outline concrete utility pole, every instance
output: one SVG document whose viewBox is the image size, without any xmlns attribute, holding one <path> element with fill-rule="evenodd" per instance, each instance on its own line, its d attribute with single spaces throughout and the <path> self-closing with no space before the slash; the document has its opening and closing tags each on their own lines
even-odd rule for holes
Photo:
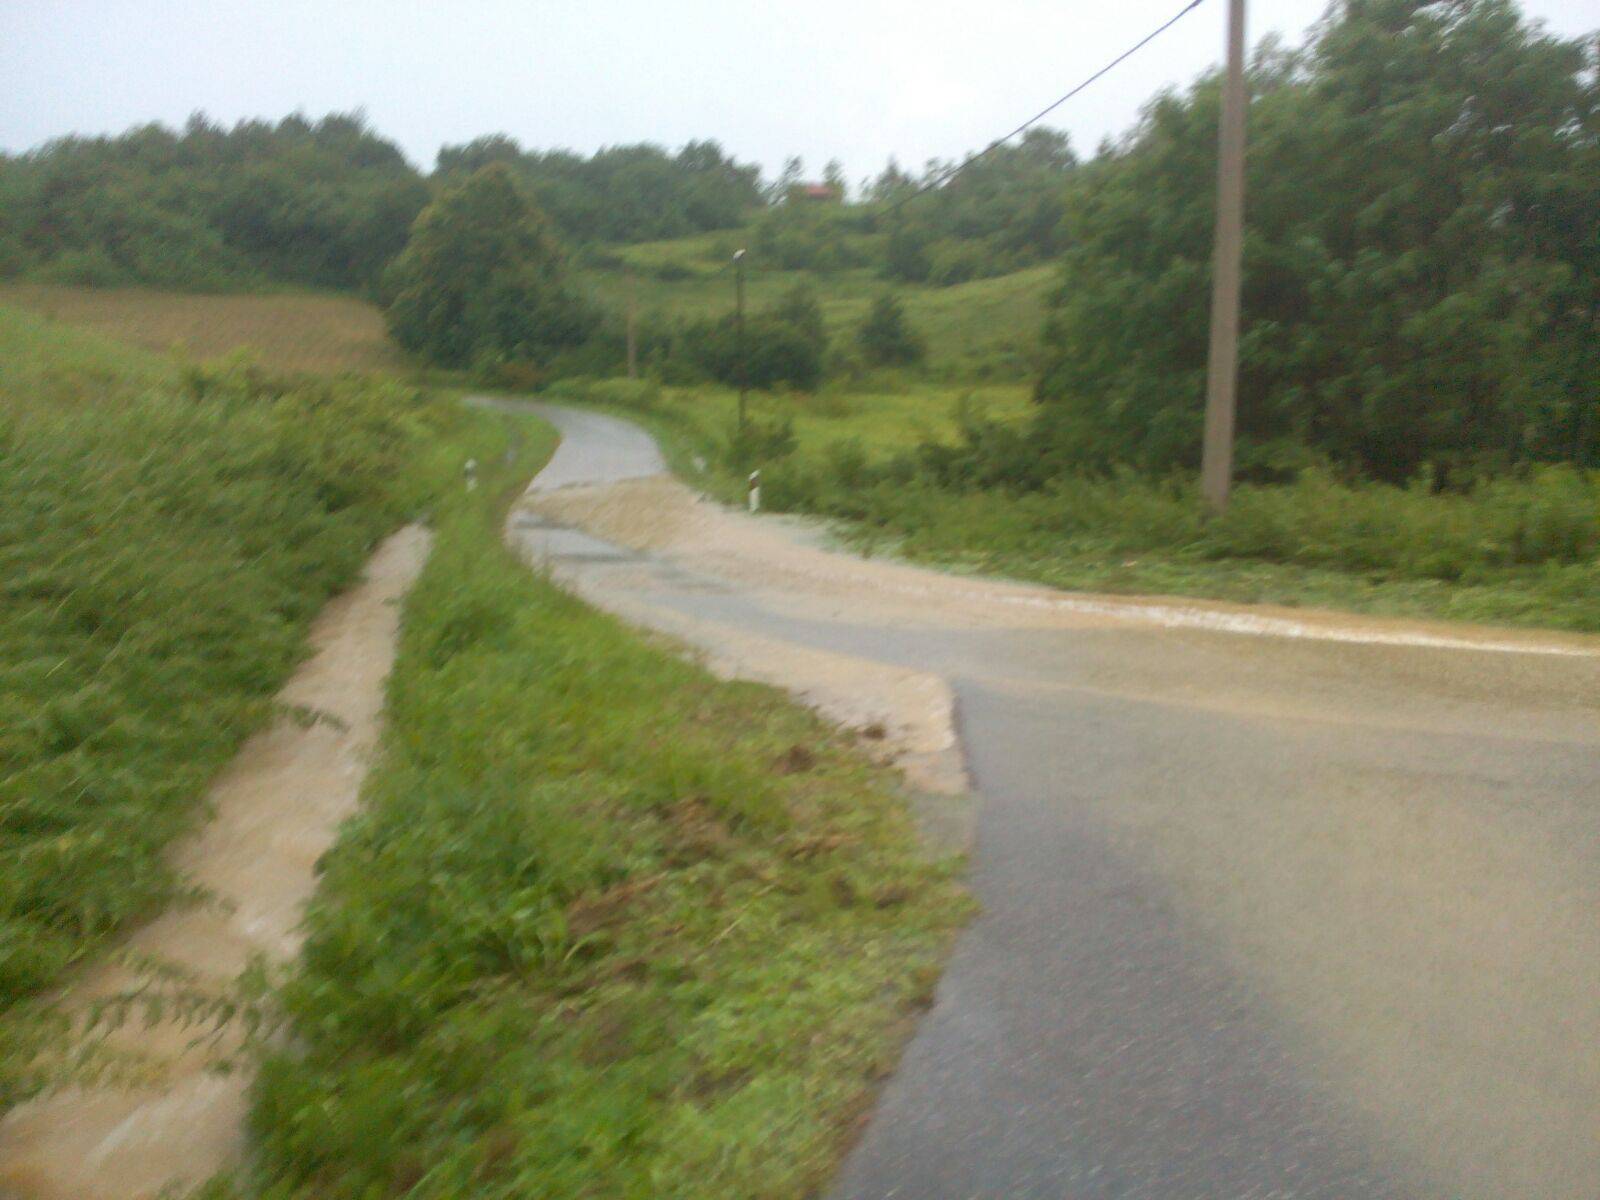
<svg viewBox="0 0 1600 1200">
<path fill-rule="evenodd" d="M 748 378 L 744 314 L 744 281 L 743 264 L 746 251 L 742 247 L 733 256 L 736 279 L 736 339 L 739 362 L 739 391 L 737 424 L 740 431 L 744 430 L 746 423 Z"/>
<path fill-rule="evenodd" d="M 1216 512 L 1227 508 L 1231 486 L 1238 364 L 1243 208 L 1246 98 L 1244 72 L 1245 0 L 1229 0 L 1227 63 L 1221 111 L 1213 289 L 1201 481 L 1203 497 Z"/>
</svg>

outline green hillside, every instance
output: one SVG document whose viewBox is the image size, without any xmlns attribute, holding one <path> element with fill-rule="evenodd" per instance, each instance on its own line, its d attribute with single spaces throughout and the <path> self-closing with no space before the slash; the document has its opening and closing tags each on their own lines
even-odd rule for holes
<svg viewBox="0 0 1600 1200">
<path fill-rule="evenodd" d="M 830 336 L 836 345 L 848 342 L 874 299 L 891 290 L 904 302 L 910 322 L 928 341 L 930 368 L 946 378 L 1019 378 L 1031 373 L 1037 358 L 1046 298 L 1056 279 L 1052 267 L 1042 266 L 946 287 L 889 282 L 873 267 L 859 267 L 838 271 L 788 270 L 766 263 L 758 252 L 750 251 L 746 259 L 746 304 L 752 311 L 775 304 L 788 290 L 803 284 L 815 288 Z M 751 227 L 670 240 L 643 243 L 580 256 L 580 278 L 609 309 L 624 312 L 632 289 L 642 321 L 654 318 L 716 318 L 732 311 L 736 297 L 731 254 L 751 241 Z M 863 242 L 873 235 L 855 235 Z"/>
</svg>

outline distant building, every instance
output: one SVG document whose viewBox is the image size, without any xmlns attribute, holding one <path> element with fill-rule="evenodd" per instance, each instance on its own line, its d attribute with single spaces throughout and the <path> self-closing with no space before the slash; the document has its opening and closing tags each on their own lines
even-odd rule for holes
<svg viewBox="0 0 1600 1200">
<path fill-rule="evenodd" d="M 839 189 L 832 185 L 825 183 L 804 183 L 797 188 L 800 197 L 806 201 L 836 203 L 842 199 Z"/>
</svg>

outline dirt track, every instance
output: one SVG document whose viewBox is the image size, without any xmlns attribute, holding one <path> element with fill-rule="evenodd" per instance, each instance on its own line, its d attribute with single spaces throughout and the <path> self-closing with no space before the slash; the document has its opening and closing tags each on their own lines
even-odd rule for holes
<svg viewBox="0 0 1600 1200">
<path fill-rule="evenodd" d="M 973 878 L 986 912 L 959 946 L 939 996 L 838 1185 L 840 1198 L 1280 1196 L 1573 1197 L 1592 1193 L 1600 1167 L 1600 644 L 1595 639 L 1184 601 L 1085 597 L 949 575 L 828 551 L 815 529 L 723 511 L 664 476 L 648 440 L 631 425 L 549 408 L 566 437 L 550 471 L 513 517 L 510 533 L 527 554 L 592 601 L 696 644 L 722 669 L 790 684 L 845 720 L 882 719 L 919 772 L 918 747 L 942 747 L 954 714 L 981 798 Z"/>
<path fill-rule="evenodd" d="M 184 969 L 201 986 L 227 985 L 257 953 L 273 961 L 286 961 L 298 950 L 300 910 L 315 884 L 314 862 L 332 841 L 339 823 L 353 810 L 380 728 L 384 686 L 394 655 L 399 619 L 398 604 L 426 560 L 431 534 L 413 525 L 391 536 L 372 557 L 362 582 L 324 608 L 309 635 L 313 653 L 279 695 L 283 702 L 318 715 L 313 725 L 285 719 L 251 738 L 211 788 L 212 820 L 175 854 L 183 873 L 216 897 L 218 904 L 168 913 L 133 934 L 127 949 Z M 204 1180 L 231 1161 L 241 1147 L 248 1074 L 217 1075 L 207 1067 L 233 1040 L 192 1049 L 196 1031 L 167 1021 L 148 1029 L 138 1020 L 118 1031 L 113 1042 L 120 1050 L 144 1057 L 159 1076 L 149 1087 L 69 1089 L 20 1107 L 0 1122 L 0 1195 L 21 1200 L 141 1200 L 174 1183 L 188 1185 Z M 95 968 L 70 986 L 68 1007 L 80 1011 L 95 999 L 128 991 L 141 977 L 119 966 Z"/>
</svg>

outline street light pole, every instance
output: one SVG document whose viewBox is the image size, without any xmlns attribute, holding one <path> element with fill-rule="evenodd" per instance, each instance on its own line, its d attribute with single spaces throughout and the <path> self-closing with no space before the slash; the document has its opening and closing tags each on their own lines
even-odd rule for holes
<svg viewBox="0 0 1600 1200">
<path fill-rule="evenodd" d="M 738 357 L 739 392 L 737 428 L 742 433 L 746 425 L 748 378 L 744 312 L 744 280 L 743 265 L 746 252 L 742 247 L 733 254 L 736 284 L 736 341 Z"/>
<path fill-rule="evenodd" d="M 1229 0 L 1227 58 L 1220 125 L 1217 205 L 1208 373 L 1201 476 L 1202 495 L 1213 510 L 1222 513 L 1228 504 L 1231 486 L 1238 364 L 1246 106 L 1244 67 L 1245 0 Z"/>
</svg>

